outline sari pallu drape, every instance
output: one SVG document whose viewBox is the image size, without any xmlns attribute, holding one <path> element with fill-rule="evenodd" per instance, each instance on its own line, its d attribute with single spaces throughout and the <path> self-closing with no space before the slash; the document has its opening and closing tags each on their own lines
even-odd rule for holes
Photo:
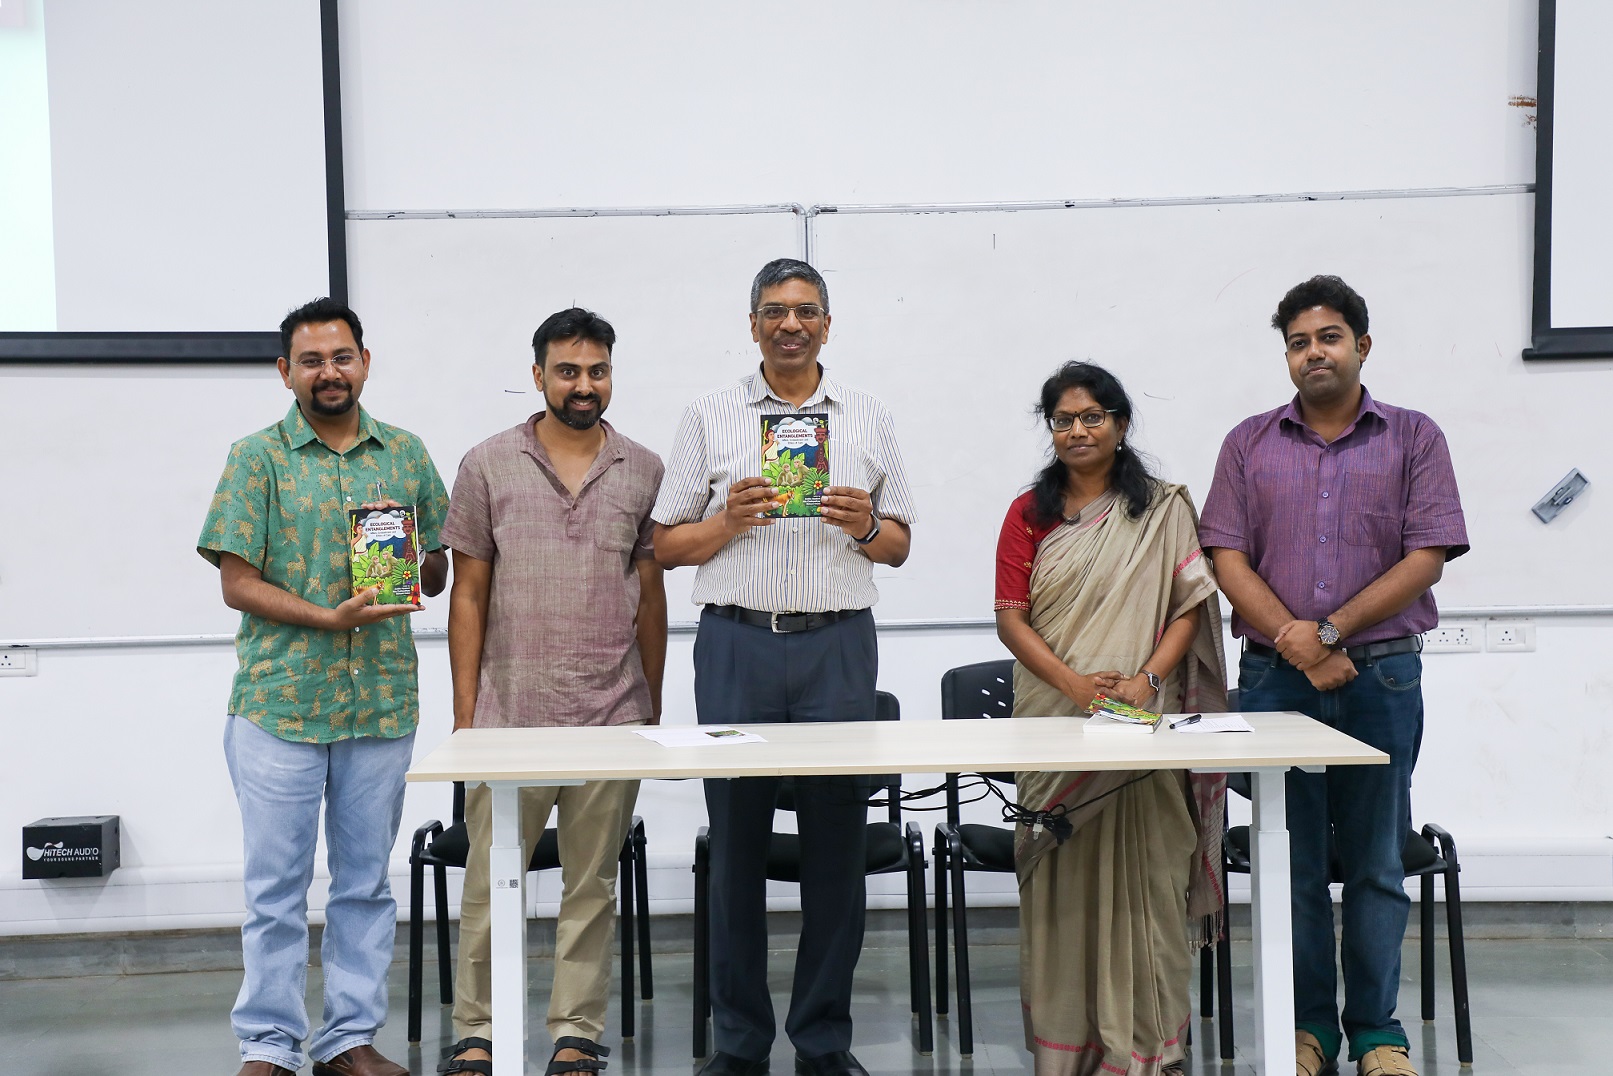
<svg viewBox="0 0 1613 1076">
<path fill-rule="evenodd" d="M 1063 805 L 1076 834 L 1060 846 L 1049 829 L 1038 835 L 1022 824 L 1016 834 L 1016 861 L 1022 897 L 1022 988 L 1029 1048 L 1035 1053 L 1038 1073 L 1111 1072 L 1147 1076 L 1182 1056 L 1179 1035 L 1189 1015 L 1187 989 L 1191 947 L 1209 944 L 1219 933 L 1223 888 L 1220 845 L 1224 815 L 1224 777 L 1152 771 L 1018 774 L 1018 800 L 1038 810 Z M 1225 710 L 1225 669 L 1214 578 L 1197 542 L 1195 513 L 1183 486 L 1162 486 L 1141 518 L 1131 519 L 1114 494 L 1105 495 L 1043 541 L 1032 569 L 1030 623 L 1056 654 L 1078 672 L 1140 669 L 1168 624 L 1197 606 L 1199 625 L 1188 655 L 1166 678 L 1156 706 L 1166 712 Z M 1015 664 L 1015 716 L 1077 715 L 1076 703 Z"/>
</svg>

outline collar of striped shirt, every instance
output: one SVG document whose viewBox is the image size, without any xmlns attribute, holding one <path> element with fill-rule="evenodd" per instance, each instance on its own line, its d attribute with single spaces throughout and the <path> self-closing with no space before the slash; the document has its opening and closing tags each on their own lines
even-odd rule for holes
<svg viewBox="0 0 1613 1076">
<path fill-rule="evenodd" d="M 819 383 L 814 392 L 800 405 L 799 410 L 805 410 L 824 400 L 844 402 L 847 394 L 844 389 L 828 372 L 822 364 L 818 362 Z M 775 400 L 792 407 L 796 406 L 776 394 L 766 379 L 764 367 L 759 364 L 756 370 L 745 379 L 748 402 L 758 404 L 770 396 Z"/>
</svg>

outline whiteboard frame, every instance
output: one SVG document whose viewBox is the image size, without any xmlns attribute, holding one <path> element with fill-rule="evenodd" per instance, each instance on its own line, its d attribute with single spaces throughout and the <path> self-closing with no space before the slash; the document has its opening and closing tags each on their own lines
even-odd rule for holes
<svg viewBox="0 0 1613 1076">
<path fill-rule="evenodd" d="M 1540 0 L 1537 93 L 1537 128 L 1534 275 L 1531 323 L 1532 346 L 1521 353 L 1524 360 L 1613 359 L 1613 326 L 1552 326 L 1551 316 L 1552 209 L 1556 0 Z"/>
<path fill-rule="evenodd" d="M 0 332 L 0 364 L 76 362 L 119 365 L 157 363 L 273 363 L 281 354 L 279 331 L 181 332 L 68 332 Z M 340 79 L 338 0 L 320 0 L 321 67 L 322 71 L 328 267 L 328 295 L 340 302 L 346 303 L 348 291 Z"/>
</svg>

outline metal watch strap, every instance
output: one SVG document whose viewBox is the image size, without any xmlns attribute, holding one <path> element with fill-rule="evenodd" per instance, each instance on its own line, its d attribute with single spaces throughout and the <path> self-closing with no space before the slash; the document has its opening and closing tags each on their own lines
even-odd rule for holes
<svg viewBox="0 0 1613 1076">
<path fill-rule="evenodd" d="M 1151 688 L 1156 694 L 1162 689 L 1163 683 L 1162 678 L 1145 669 L 1140 671 L 1145 677 Z"/>
<path fill-rule="evenodd" d="M 1326 616 L 1317 620 L 1317 635 L 1319 643 L 1329 650 L 1337 650 L 1342 640 L 1339 630 Z"/>
</svg>

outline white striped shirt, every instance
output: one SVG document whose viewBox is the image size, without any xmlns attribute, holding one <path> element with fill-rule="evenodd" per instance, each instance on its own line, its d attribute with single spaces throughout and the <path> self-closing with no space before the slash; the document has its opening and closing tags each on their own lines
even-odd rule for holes
<svg viewBox="0 0 1613 1076">
<path fill-rule="evenodd" d="M 876 397 L 845 388 L 820 366 L 820 383 L 814 394 L 798 407 L 775 396 L 760 369 L 733 385 L 696 399 L 683 414 L 651 518 L 666 526 L 702 521 L 725 510 L 729 487 L 741 479 L 761 474 L 761 415 L 813 412 L 828 414 L 830 483 L 868 490 L 879 518 L 914 523 L 912 499 L 888 410 Z M 869 608 L 879 600 L 870 561 L 844 531 L 819 517 L 782 518 L 737 535 L 697 569 L 692 596 L 696 604 L 737 605 L 768 612 L 820 612 Z"/>
</svg>

